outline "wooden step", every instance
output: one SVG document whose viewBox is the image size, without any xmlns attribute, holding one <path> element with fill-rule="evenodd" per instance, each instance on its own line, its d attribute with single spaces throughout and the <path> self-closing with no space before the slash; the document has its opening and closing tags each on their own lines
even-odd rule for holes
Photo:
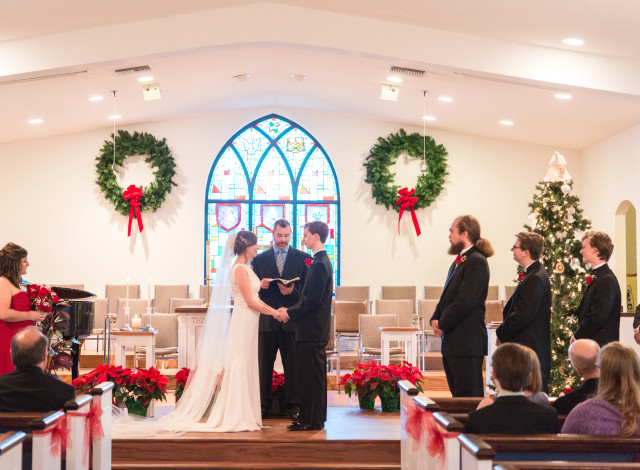
<svg viewBox="0 0 640 470">
<path fill-rule="evenodd" d="M 157 469 L 191 470 L 202 469 L 227 469 L 231 470 L 247 468 L 247 464 L 243 462 L 220 462 L 179 461 L 166 463 L 160 462 L 148 462 L 144 463 L 136 462 L 120 462 L 112 464 L 111 468 L 115 470 L 134 470 Z M 364 470 L 401 470 L 401 464 L 376 464 L 351 462 L 347 463 L 337 463 L 325 462 L 321 464 L 307 464 L 280 462 L 271 462 L 251 463 L 251 468 L 262 470 L 276 470 L 286 468 L 294 468 L 298 470 L 336 469 L 337 470 L 347 469 Z"/>
</svg>

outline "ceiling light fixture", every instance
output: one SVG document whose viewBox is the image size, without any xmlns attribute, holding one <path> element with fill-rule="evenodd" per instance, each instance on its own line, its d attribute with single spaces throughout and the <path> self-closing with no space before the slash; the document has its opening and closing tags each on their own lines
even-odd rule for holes
<svg viewBox="0 0 640 470">
<path fill-rule="evenodd" d="M 243 82 L 247 79 L 251 77 L 251 75 L 249 74 L 239 74 L 232 77 L 233 79 L 239 82 Z"/>
<path fill-rule="evenodd" d="M 584 41 L 580 39 L 576 38 L 566 38 L 561 41 L 566 45 L 575 46 L 580 46 L 584 45 Z"/>
<path fill-rule="evenodd" d="M 423 115 L 423 120 L 426 121 L 435 121 L 436 119 L 436 117 L 430 116 L 425 115 L 424 117 Z"/>
<path fill-rule="evenodd" d="M 381 88 L 381 92 L 380 99 L 390 101 L 398 101 L 399 91 L 398 87 L 393 85 L 387 84 L 382 84 Z"/>
<path fill-rule="evenodd" d="M 141 77 L 140 77 L 136 80 L 140 83 L 145 83 L 150 82 L 154 80 L 154 77 L 150 76 L 143 76 Z"/>
<path fill-rule="evenodd" d="M 122 116 L 117 114 L 112 115 L 108 116 L 108 119 L 111 120 L 117 120 L 122 118 Z"/>
<path fill-rule="evenodd" d="M 393 76 L 387 76 L 387 81 L 394 83 L 402 83 L 403 81 L 404 80 L 400 77 L 391 75 Z"/>
<path fill-rule="evenodd" d="M 292 73 L 291 75 L 290 73 L 290 77 L 297 81 L 303 81 L 307 79 L 309 77 L 303 74 L 296 74 Z"/>
<path fill-rule="evenodd" d="M 558 93 L 557 93 L 554 95 L 556 99 L 563 100 L 570 100 L 572 99 L 572 95 L 568 93 L 562 92 Z"/>
<path fill-rule="evenodd" d="M 43 119 L 39 118 L 33 118 L 35 119 L 31 119 L 27 122 L 30 124 L 39 124 L 43 122 Z"/>
<path fill-rule="evenodd" d="M 103 96 L 99 95 L 94 95 L 96 96 L 91 96 L 88 100 L 92 102 L 102 101 L 104 98 Z"/>
<path fill-rule="evenodd" d="M 147 84 L 143 85 L 143 97 L 145 101 L 157 100 L 161 99 L 161 92 L 159 83 L 154 83 L 152 84 Z"/>
<path fill-rule="evenodd" d="M 439 101 L 444 102 L 452 102 L 453 100 L 453 98 L 446 96 L 440 96 L 438 99 Z"/>
<path fill-rule="evenodd" d="M 509 120 L 503 120 L 499 121 L 500 124 L 506 126 L 513 126 L 514 124 L 514 122 Z"/>
</svg>

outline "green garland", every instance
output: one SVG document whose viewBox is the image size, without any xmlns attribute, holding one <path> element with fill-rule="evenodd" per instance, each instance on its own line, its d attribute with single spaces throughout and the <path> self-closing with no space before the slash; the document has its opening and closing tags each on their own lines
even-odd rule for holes
<svg viewBox="0 0 640 470">
<path fill-rule="evenodd" d="M 407 135 L 403 128 L 397 133 L 392 133 L 385 139 L 380 137 L 377 144 L 372 147 L 366 161 L 363 165 L 367 170 L 366 182 L 372 185 L 372 195 L 377 204 L 383 205 L 388 209 L 392 208 L 399 212 L 399 207 L 396 203 L 400 186 L 394 183 L 395 174 L 388 169 L 394 164 L 397 157 L 405 150 L 411 158 L 423 159 L 423 142 L 427 143 L 424 155 L 427 165 L 422 171 L 417 180 L 413 196 L 418 197 L 418 201 L 414 204 L 414 209 L 427 207 L 434 201 L 443 189 L 444 179 L 447 174 L 446 150 L 443 145 L 436 145 L 435 140 L 429 136 L 424 137 L 417 132 Z"/>
<path fill-rule="evenodd" d="M 114 141 L 105 141 L 98 157 L 96 167 L 98 177 L 96 181 L 106 199 L 113 204 L 118 212 L 125 216 L 129 214 L 130 205 L 123 197 L 123 189 L 117 182 L 115 166 L 122 166 L 128 156 L 137 155 L 146 156 L 145 162 L 154 168 L 154 181 L 147 186 L 142 188 L 143 196 L 140 200 L 140 211 L 144 212 L 150 210 L 154 212 L 164 203 L 167 195 L 176 184 L 173 180 L 176 165 L 164 138 L 159 142 L 152 134 L 135 132 L 131 135 L 127 131 L 119 130 L 115 142 L 116 146 L 114 166 Z"/>
</svg>

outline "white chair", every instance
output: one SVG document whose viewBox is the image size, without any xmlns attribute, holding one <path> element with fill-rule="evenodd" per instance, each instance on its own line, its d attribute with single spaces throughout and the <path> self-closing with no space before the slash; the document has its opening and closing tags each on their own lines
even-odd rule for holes
<svg viewBox="0 0 640 470">
<path fill-rule="evenodd" d="M 155 352 L 156 358 L 161 355 L 161 370 L 165 369 L 165 360 L 170 359 L 177 359 L 178 347 L 178 315 L 174 313 L 154 313 L 151 317 L 151 325 L 153 329 L 157 331 L 156 340 Z M 139 347 L 137 354 L 145 356 L 146 352 L 146 347 Z M 145 364 L 147 369 L 154 365 Z"/>
<path fill-rule="evenodd" d="M 146 299 L 129 299 L 128 301 L 130 314 L 130 318 L 137 314 L 142 318 L 146 313 L 148 302 Z M 123 329 L 125 325 L 124 309 L 127 304 L 127 300 L 123 298 L 117 300 L 117 313 L 115 329 Z"/>
<path fill-rule="evenodd" d="M 503 322 L 503 310 L 504 304 L 502 300 L 486 300 L 485 303 L 485 323 L 499 322 Z"/>
<path fill-rule="evenodd" d="M 488 287 L 488 291 L 487 295 L 486 300 L 498 300 L 499 298 L 499 289 L 498 285 L 489 285 Z"/>
<path fill-rule="evenodd" d="M 86 338 L 86 340 L 96 340 L 96 351 L 99 350 L 100 341 L 103 341 L 103 348 L 105 344 L 105 318 L 108 313 L 109 299 L 94 299 L 94 323 L 91 335 Z"/>
<path fill-rule="evenodd" d="M 155 313 L 169 313 L 170 303 L 170 298 L 188 298 L 188 285 L 155 285 Z"/>
<path fill-rule="evenodd" d="M 427 353 L 431 350 L 438 350 L 440 343 L 440 338 L 435 335 L 429 323 L 430 319 L 434 312 L 439 300 L 433 299 L 419 299 L 418 327 L 421 329 L 422 342 L 421 340 L 422 348 L 421 360 L 423 358 L 423 354 Z"/>
<path fill-rule="evenodd" d="M 439 300 L 443 292 L 444 288 L 443 286 L 425 286 L 425 298 L 428 299 L 437 299 Z"/>
<path fill-rule="evenodd" d="M 176 313 L 176 308 L 192 306 L 193 307 L 200 307 L 204 304 L 205 300 L 201 298 L 197 299 L 177 298 L 171 298 L 169 305 L 169 313 Z"/>
<path fill-rule="evenodd" d="M 339 375 L 341 370 L 341 340 L 347 340 L 356 341 L 356 350 L 360 349 L 361 336 L 359 330 L 359 316 L 368 313 L 368 300 L 352 301 L 333 300 L 333 312 L 335 323 L 333 331 L 335 331 L 335 340 L 337 360 L 337 369 Z M 340 392 L 340 387 L 338 384 L 338 392 Z"/>
<path fill-rule="evenodd" d="M 368 299 L 370 299 L 370 286 L 335 286 L 335 300 L 344 301 L 367 301 L 367 313 L 371 313 L 372 309 L 372 301 Z"/>
<path fill-rule="evenodd" d="M 412 301 L 408 299 L 396 299 L 392 300 L 386 299 L 376 299 L 376 315 L 394 314 L 398 316 L 399 320 L 398 326 L 405 327 L 412 327 L 414 323 L 413 320 L 413 314 Z"/>
<path fill-rule="evenodd" d="M 359 315 L 359 330 L 362 336 L 362 346 L 360 349 L 359 362 L 362 363 L 363 358 L 367 358 L 379 361 L 381 358 L 381 336 L 380 327 L 398 327 L 398 315 L 387 314 L 381 315 Z M 402 348 L 390 348 L 390 356 L 402 357 Z"/>
<path fill-rule="evenodd" d="M 411 307 L 411 314 L 413 314 L 415 310 L 416 292 L 416 286 L 382 286 L 382 299 L 386 300 L 390 300 L 409 299 Z M 402 324 L 402 318 L 400 326 L 407 326 Z"/>
<path fill-rule="evenodd" d="M 518 285 L 508 285 L 506 286 L 505 287 L 505 302 L 509 300 L 513 294 L 517 286 Z"/>
<path fill-rule="evenodd" d="M 107 284 L 105 288 L 105 298 L 107 298 L 111 301 L 109 302 L 110 308 L 109 313 L 117 313 L 117 303 L 118 299 L 123 299 L 127 298 L 127 284 L 119 285 Z M 139 283 L 134 285 L 128 285 L 128 299 L 140 299 L 140 287 Z"/>
</svg>

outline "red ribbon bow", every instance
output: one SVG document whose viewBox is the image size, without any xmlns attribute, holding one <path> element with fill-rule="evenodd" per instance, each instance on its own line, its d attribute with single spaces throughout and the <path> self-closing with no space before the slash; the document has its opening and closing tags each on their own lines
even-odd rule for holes
<svg viewBox="0 0 640 470">
<path fill-rule="evenodd" d="M 91 402 L 89 413 L 69 412 L 67 413 L 76 416 L 86 417 L 83 449 L 83 453 L 85 458 L 85 462 L 88 466 L 90 460 L 90 456 L 92 452 L 92 444 L 105 437 L 101 422 L 101 418 L 103 411 L 99 403 L 95 402 Z"/>
<path fill-rule="evenodd" d="M 140 204 L 140 200 L 142 196 L 143 198 L 142 188 L 138 187 L 134 185 L 130 185 L 123 193 L 124 199 L 129 201 L 130 207 L 128 229 L 128 236 L 132 235 L 131 234 L 132 220 L 135 211 L 135 216 L 138 222 L 139 231 L 142 232 L 143 230 L 143 224 L 141 219 Z"/>
<path fill-rule="evenodd" d="M 402 217 L 404 210 L 411 210 L 411 214 L 414 227 L 416 231 L 417 236 L 420 236 L 421 232 L 417 218 L 415 214 L 414 207 L 415 203 L 418 201 L 419 197 L 411 197 L 415 193 L 415 189 L 408 190 L 408 188 L 406 187 L 398 190 L 399 197 L 395 203 L 400 206 L 399 213 L 398 230 L 398 234 L 400 234 L 400 221 Z"/>
<path fill-rule="evenodd" d="M 427 450 L 429 455 L 435 459 L 441 468 L 444 464 L 446 453 L 444 443 L 444 439 L 458 438 L 459 433 L 450 433 L 441 431 L 432 413 L 423 411 L 416 404 L 412 404 L 405 406 L 406 414 L 405 429 L 408 436 L 412 439 L 414 451 L 420 444 L 424 435 Z"/>
<path fill-rule="evenodd" d="M 45 430 L 41 431 L 33 431 L 33 436 L 43 435 L 51 433 L 51 442 L 52 454 L 55 456 L 60 455 L 63 450 L 67 448 L 67 444 L 70 447 L 71 442 L 69 440 L 70 431 L 67 425 L 66 414 L 60 418 L 55 426 L 52 426 Z"/>
</svg>

